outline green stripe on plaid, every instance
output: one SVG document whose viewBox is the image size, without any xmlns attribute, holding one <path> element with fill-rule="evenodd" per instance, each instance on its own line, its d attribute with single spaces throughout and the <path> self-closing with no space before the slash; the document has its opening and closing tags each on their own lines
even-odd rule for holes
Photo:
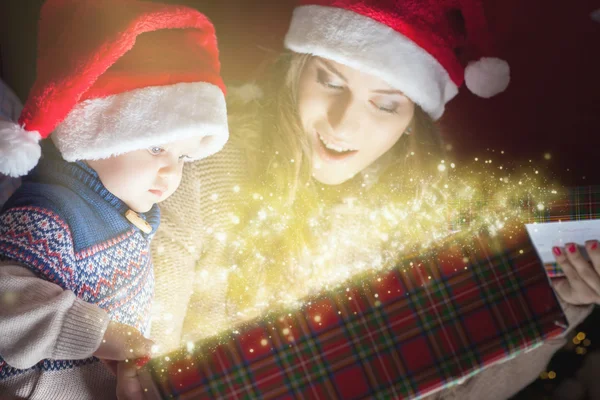
<svg viewBox="0 0 600 400">
<path fill-rule="evenodd" d="M 457 306 L 452 300 L 451 288 L 446 279 L 436 276 L 434 283 L 428 290 L 433 299 L 439 300 L 442 308 L 437 315 L 442 333 L 440 335 L 447 344 L 452 343 L 457 340 L 451 340 L 450 336 L 458 337 L 460 328 L 453 321 L 461 320 Z M 445 357 L 446 362 L 441 362 L 436 365 L 442 377 L 451 378 L 463 374 L 462 366 L 467 365 L 467 368 L 475 368 L 477 365 L 477 355 L 474 349 L 469 348 L 467 343 L 463 341 L 463 350 L 461 354 L 457 354 L 453 344 L 437 350 L 436 357 L 439 360 L 444 359 L 443 355 L 445 351 L 451 356 Z M 430 343 L 433 347 L 438 343 L 434 335 L 429 335 Z"/>
<path fill-rule="evenodd" d="M 381 358 L 383 354 L 387 355 L 392 353 L 395 347 L 395 343 L 388 330 L 380 328 L 387 326 L 385 319 L 385 314 L 380 312 L 359 313 L 355 318 L 356 323 L 346 324 L 346 334 L 349 338 L 353 349 L 353 353 L 357 355 L 357 361 L 365 372 L 371 389 L 368 394 L 372 395 L 381 387 L 392 379 L 388 368 L 384 367 L 382 370 L 384 374 L 384 383 L 380 382 L 376 371 L 379 370 L 378 366 L 385 363 Z M 398 374 L 406 374 L 406 369 L 402 366 L 398 357 L 392 357 L 391 359 L 394 371 Z M 377 306 L 373 301 L 374 297 L 369 297 L 371 293 L 365 293 L 365 298 L 369 303 L 372 310 L 377 310 Z M 347 311 L 344 306 L 345 300 L 338 298 L 339 306 L 342 312 Z M 405 385 L 401 387 L 400 393 L 406 393 L 410 391 L 409 387 Z M 359 300 L 354 297 L 351 301 L 356 304 Z M 367 346 L 363 345 L 367 342 Z"/>
<path fill-rule="evenodd" d="M 289 389 L 289 393 L 299 398 L 302 388 L 306 383 L 311 381 L 321 383 L 330 375 L 325 366 L 314 361 L 318 359 L 318 345 L 316 340 L 310 335 L 304 335 L 297 341 L 293 335 L 287 336 L 284 330 L 278 330 L 276 334 L 277 340 L 274 341 L 283 351 L 277 351 L 275 357 L 277 363 L 285 373 L 286 377 L 285 381 Z M 302 319 L 295 318 L 293 324 L 306 323 Z M 303 326 L 303 332 L 308 332 L 307 326 Z"/>
<path fill-rule="evenodd" d="M 562 269 L 555 263 L 551 263 L 553 264 L 546 264 L 544 265 L 546 272 L 547 275 L 551 278 L 555 278 L 564 277 L 565 275 Z"/>
</svg>

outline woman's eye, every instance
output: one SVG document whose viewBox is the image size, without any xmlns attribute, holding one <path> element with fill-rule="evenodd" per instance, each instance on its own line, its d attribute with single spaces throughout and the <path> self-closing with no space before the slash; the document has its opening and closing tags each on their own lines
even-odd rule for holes
<svg viewBox="0 0 600 400">
<path fill-rule="evenodd" d="M 330 76 L 323 70 L 319 69 L 317 72 L 317 82 L 323 86 L 329 89 L 338 90 L 343 90 L 344 86 L 333 82 L 330 80 Z"/>
<path fill-rule="evenodd" d="M 398 105 L 396 104 L 384 105 L 380 105 L 372 101 L 371 102 L 371 103 L 374 107 L 380 111 L 391 114 L 397 113 Z"/>
<path fill-rule="evenodd" d="M 154 147 L 149 147 L 148 150 L 152 155 L 157 155 L 161 154 L 165 151 L 163 148 L 156 146 L 152 146 Z"/>
</svg>

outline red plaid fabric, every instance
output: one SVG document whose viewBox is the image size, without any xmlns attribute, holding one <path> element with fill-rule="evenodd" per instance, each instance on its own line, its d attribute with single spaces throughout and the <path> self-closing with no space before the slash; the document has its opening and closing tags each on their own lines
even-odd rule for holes
<svg viewBox="0 0 600 400">
<path fill-rule="evenodd" d="M 179 352 L 152 361 L 145 369 L 152 379 L 150 391 L 160 398 L 195 399 L 296 399 L 419 398 L 471 376 L 487 366 L 511 357 L 563 332 L 567 323 L 543 268 L 529 240 L 523 225 L 506 226 L 501 236 L 457 239 L 430 253 L 408 258 L 392 271 L 359 278 L 345 288 L 311 299 L 304 309 L 247 324 L 228 340 L 199 342 L 193 352 Z M 572 191 L 569 199 L 531 217 L 538 221 L 571 220 L 597 217 L 599 188 L 579 188 Z"/>
<path fill-rule="evenodd" d="M 535 215 L 532 221 L 543 222 L 576 221 L 583 220 L 600 219 L 600 186 L 590 186 L 570 189 L 562 201 L 556 202 L 549 210 Z M 563 277 L 564 273 L 556 263 L 549 263 L 544 265 L 547 275 L 551 278 Z"/>
</svg>

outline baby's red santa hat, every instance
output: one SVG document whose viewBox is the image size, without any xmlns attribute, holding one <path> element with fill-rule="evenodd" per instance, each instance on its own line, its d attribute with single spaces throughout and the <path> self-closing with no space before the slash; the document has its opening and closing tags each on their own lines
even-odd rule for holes
<svg viewBox="0 0 600 400">
<path fill-rule="evenodd" d="M 479 96 L 489 98 L 507 89 L 510 78 L 509 66 L 505 61 L 494 57 L 494 50 L 488 30 L 481 0 L 301 0 L 299 6 L 295 9 L 285 41 L 286 48 L 296 52 L 310 54 L 332 60 L 378 77 L 399 90 L 420 106 L 434 119 L 441 117 L 446 103 L 458 94 L 458 88 L 465 82 L 470 91 Z M 463 50 L 477 57 L 464 68 L 456 53 Z"/>
<path fill-rule="evenodd" d="M 49 0 L 42 6 L 38 36 L 37 78 L 22 111 L 18 124 L 0 121 L 0 172 L 10 176 L 24 175 L 36 165 L 41 153 L 39 140 L 50 136 L 66 161 L 100 159 L 178 140 L 204 136 L 202 153 L 192 155 L 199 160 L 220 150 L 228 139 L 225 87 L 221 75 L 214 27 L 204 14 L 186 7 L 133 0 Z"/>
</svg>

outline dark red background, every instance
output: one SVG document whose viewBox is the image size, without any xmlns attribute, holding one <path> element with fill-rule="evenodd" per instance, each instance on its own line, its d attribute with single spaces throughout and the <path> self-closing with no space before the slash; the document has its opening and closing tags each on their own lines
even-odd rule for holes
<svg viewBox="0 0 600 400">
<path fill-rule="evenodd" d="M 507 158 L 530 159 L 554 172 L 568 185 L 600 184 L 600 169 L 598 165 L 600 145 L 600 24 L 591 20 L 590 13 L 600 6 L 600 0 L 549 1 L 545 0 L 487 0 L 485 4 L 491 29 L 503 58 L 510 62 L 513 80 L 507 92 L 491 100 L 478 99 L 463 88 L 460 95 L 450 103 L 441 124 L 447 140 L 452 143 L 458 158 L 485 154 L 486 149 L 504 150 Z M 244 80 L 256 74 L 258 66 L 281 49 L 282 39 L 288 24 L 294 4 L 292 0 L 266 2 L 247 0 L 163 0 L 163 2 L 187 4 L 199 9 L 211 17 L 216 26 L 221 48 L 224 77 L 230 81 Z M 33 80 L 35 68 L 35 30 L 41 0 L 14 1 L 0 1 L 0 55 L 2 59 L 1 75 L 24 99 Z M 542 157 L 547 151 L 553 158 L 548 162 Z"/>
</svg>

